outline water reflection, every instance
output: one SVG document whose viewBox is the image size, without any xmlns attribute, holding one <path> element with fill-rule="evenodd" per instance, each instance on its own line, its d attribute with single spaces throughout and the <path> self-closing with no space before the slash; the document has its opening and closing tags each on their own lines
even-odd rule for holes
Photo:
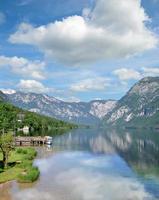
<svg viewBox="0 0 159 200">
<path fill-rule="evenodd" d="M 159 161 L 159 132 L 154 132 L 151 130 L 139 130 L 141 131 L 133 130 L 106 130 L 89 130 L 82 132 L 78 129 L 75 134 L 70 133 L 57 138 L 54 143 L 54 148 L 60 146 L 60 149 L 69 150 L 81 150 L 90 151 L 94 153 L 113 154 L 117 154 L 121 156 L 130 166 L 135 167 L 140 167 L 144 170 L 152 168 L 157 169 L 151 173 L 155 172 L 159 175 Z"/>
<path fill-rule="evenodd" d="M 38 149 L 39 153 L 35 164 L 39 166 L 41 173 L 40 180 L 32 185 L 28 185 L 26 188 L 13 182 L 10 192 L 12 197 L 6 200 L 85 200 L 158 200 L 159 198 L 159 134 L 151 131 L 115 130 L 77 130 L 54 138 L 53 146 Z M 5 199 L 0 196 L 0 200 Z"/>
</svg>

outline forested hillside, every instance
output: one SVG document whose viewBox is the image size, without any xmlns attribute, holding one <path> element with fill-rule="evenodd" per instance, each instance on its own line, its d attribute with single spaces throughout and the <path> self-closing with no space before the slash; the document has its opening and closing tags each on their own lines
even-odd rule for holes
<svg viewBox="0 0 159 200">
<path fill-rule="evenodd" d="M 27 126 L 32 130 L 36 131 L 41 130 L 48 130 L 54 128 L 62 128 L 71 129 L 76 127 L 76 125 L 68 123 L 63 121 L 48 117 L 44 116 L 34 113 L 27 111 L 25 111 L 10 104 L 6 102 L 5 101 L 5 96 L 1 95 L 0 96 L 0 132 L 6 132 L 10 130 L 16 130 L 25 126 Z"/>
</svg>

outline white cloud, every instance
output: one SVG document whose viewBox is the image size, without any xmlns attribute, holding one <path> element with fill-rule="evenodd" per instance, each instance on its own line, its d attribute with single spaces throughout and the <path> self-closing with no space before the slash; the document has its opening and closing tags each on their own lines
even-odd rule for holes
<svg viewBox="0 0 159 200">
<path fill-rule="evenodd" d="M 141 6 L 141 0 L 106 0 L 97 0 L 94 10 L 88 9 L 83 10 L 83 16 L 71 16 L 60 21 L 53 22 L 43 26 L 35 27 L 29 24 L 23 23 L 21 24 L 16 32 L 10 36 L 9 41 L 13 43 L 26 44 L 37 46 L 46 55 L 57 61 L 70 65 L 77 65 L 90 62 L 112 58 L 122 58 L 137 54 L 156 46 L 157 40 L 154 34 L 147 28 L 145 24 L 149 19 L 143 8 Z"/>
<path fill-rule="evenodd" d="M 41 83 L 35 80 L 20 80 L 20 81 L 17 86 L 17 87 L 20 91 L 27 92 L 42 93 L 47 93 L 51 91 L 51 89 L 47 87 L 46 87 Z"/>
<path fill-rule="evenodd" d="M 142 78 L 142 77 L 141 73 L 135 70 L 131 69 L 123 68 L 119 68 L 121 69 L 118 69 L 114 71 L 113 72 L 114 75 L 118 76 L 118 77 L 121 81 L 134 80 L 138 80 Z"/>
<path fill-rule="evenodd" d="M 45 75 L 44 71 L 45 63 L 38 60 L 32 61 L 22 57 L 12 57 L 0 56 L 0 67 L 4 67 L 7 66 L 11 67 L 11 70 L 15 73 L 23 76 L 24 77 L 30 77 L 36 79 L 43 79 L 45 78 L 44 73 Z"/>
<path fill-rule="evenodd" d="M 5 15 L 1 12 L 0 13 L 0 25 L 4 23 L 5 23 L 6 19 Z"/>
<path fill-rule="evenodd" d="M 146 67 L 142 69 L 143 71 L 144 76 L 159 76 L 159 68 L 148 68 Z"/>
<path fill-rule="evenodd" d="M 12 94 L 16 93 L 16 91 L 12 89 L 7 89 L 1 88 L 0 91 L 1 91 L 5 94 Z"/>
<path fill-rule="evenodd" d="M 143 67 L 140 71 L 138 70 L 130 69 L 126 68 L 122 68 L 114 70 L 113 73 L 113 74 L 117 76 L 123 84 L 127 84 L 126 80 L 127 81 L 132 80 L 139 80 L 143 78 L 144 77 L 152 76 L 153 77 L 159 76 L 159 68 L 155 67 Z"/>
<path fill-rule="evenodd" d="M 109 87 L 109 80 L 105 78 L 101 77 L 94 77 L 96 78 L 91 78 L 82 80 L 76 83 L 71 85 L 70 89 L 73 91 L 79 92 L 94 91 L 92 90 L 96 91 L 100 91 L 105 90 L 108 85 Z"/>
</svg>

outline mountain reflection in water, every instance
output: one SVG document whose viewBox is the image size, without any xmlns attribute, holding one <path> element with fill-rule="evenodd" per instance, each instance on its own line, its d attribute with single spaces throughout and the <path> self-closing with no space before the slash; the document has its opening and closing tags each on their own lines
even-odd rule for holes
<svg viewBox="0 0 159 200">
<path fill-rule="evenodd" d="M 76 130 L 66 134 L 56 137 L 51 148 L 38 148 L 39 154 L 35 163 L 40 168 L 41 176 L 37 183 L 25 186 L 12 183 L 10 191 L 11 199 L 16 200 L 155 200 L 159 199 L 159 133 L 149 130 L 98 130 L 100 129 L 92 130 Z M 0 200 L 5 200 L 5 199 L 0 196 Z"/>
</svg>

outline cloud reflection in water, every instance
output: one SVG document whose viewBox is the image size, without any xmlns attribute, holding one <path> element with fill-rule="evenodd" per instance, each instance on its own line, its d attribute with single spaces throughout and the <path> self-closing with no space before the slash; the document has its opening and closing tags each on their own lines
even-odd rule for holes
<svg viewBox="0 0 159 200">
<path fill-rule="evenodd" d="M 115 155 L 96 155 L 84 152 L 69 152 L 65 153 L 60 153 L 43 160 L 38 160 L 37 164 L 42 171 L 41 177 L 39 183 L 32 189 L 19 190 L 17 185 L 16 188 L 13 188 L 13 192 L 14 200 L 156 200 L 145 189 L 143 184 L 136 178 L 130 168 L 126 164 L 119 156 Z"/>
</svg>

